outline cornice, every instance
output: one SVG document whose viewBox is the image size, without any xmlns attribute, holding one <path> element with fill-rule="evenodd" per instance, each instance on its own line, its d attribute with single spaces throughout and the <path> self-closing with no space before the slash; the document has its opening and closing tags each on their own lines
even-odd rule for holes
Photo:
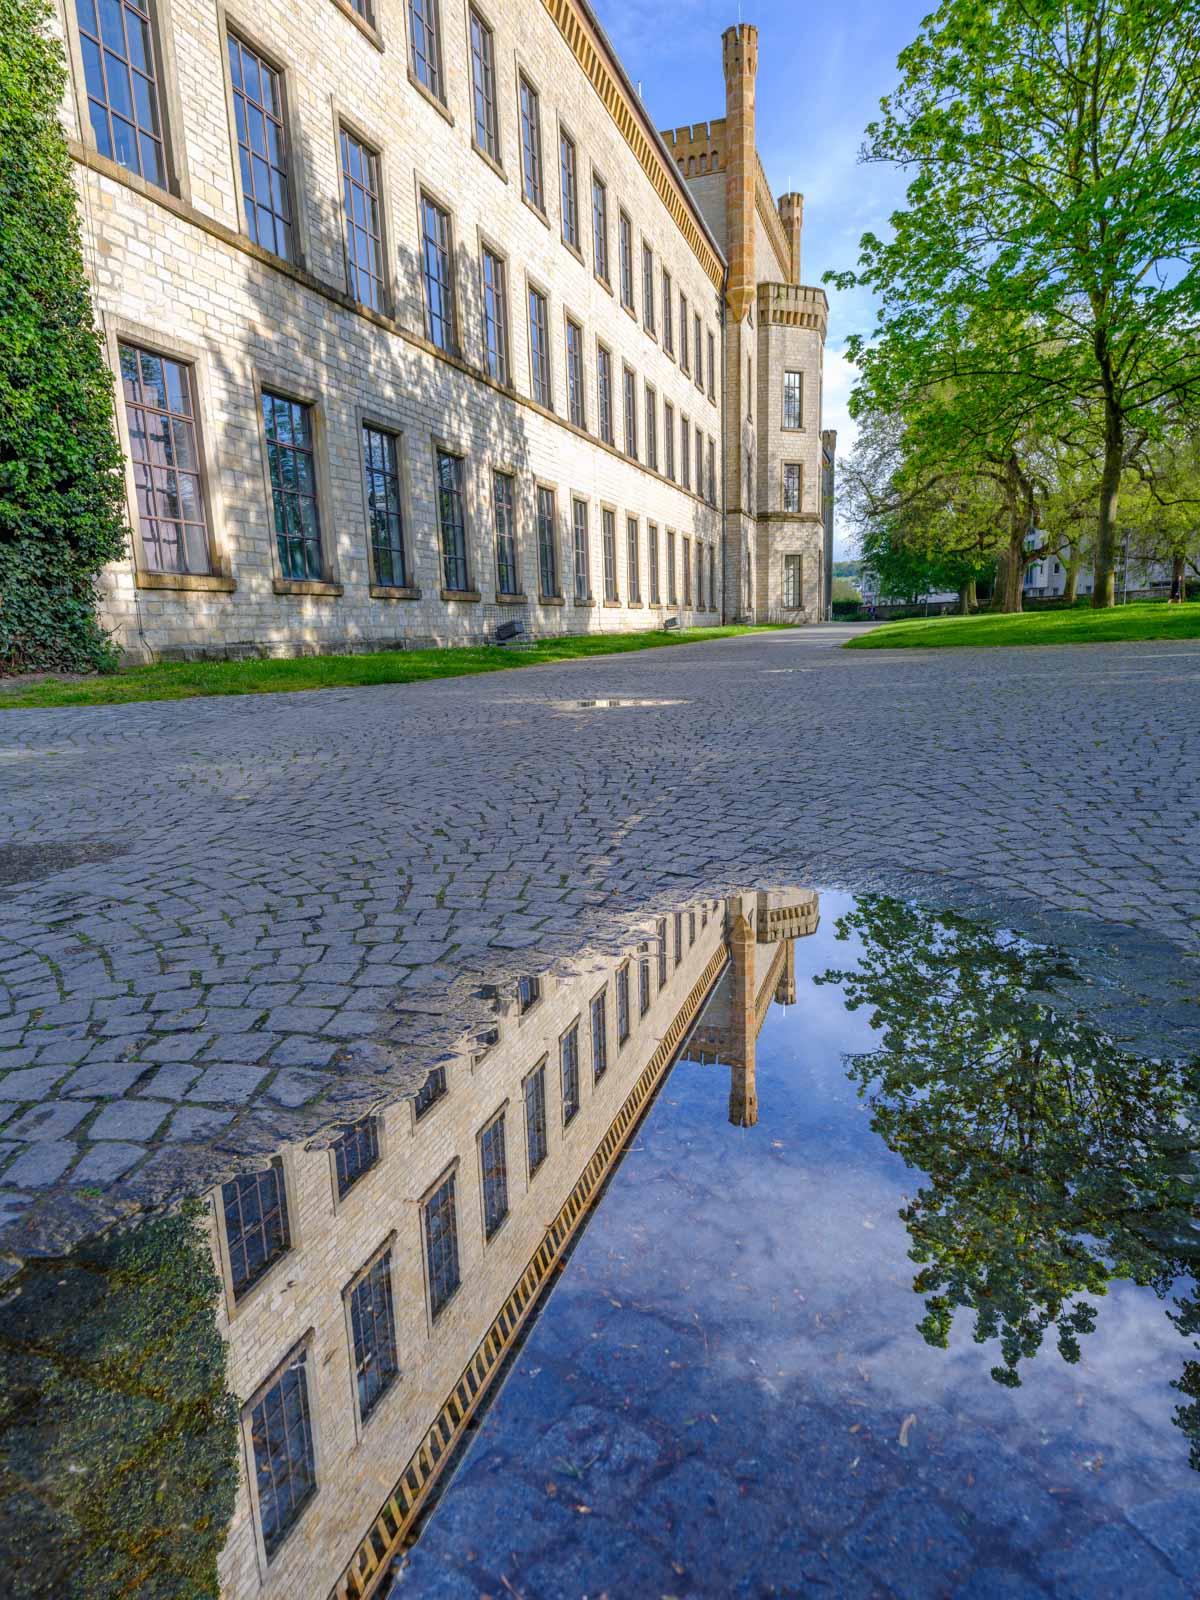
<svg viewBox="0 0 1200 1600">
<path fill-rule="evenodd" d="M 583 0 L 543 0 L 545 7 L 581 67 L 715 289 L 723 288 L 726 265 L 721 253 L 686 190 L 661 137 L 642 105 L 593 13 Z"/>
<path fill-rule="evenodd" d="M 818 331 L 823 341 L 826 336 L 828 319 L 828 301 L 823 288 L 783 283 L 765 282 L 758 285 L 757 298 L 760 325 L 788 326 Z"/>
</svg>

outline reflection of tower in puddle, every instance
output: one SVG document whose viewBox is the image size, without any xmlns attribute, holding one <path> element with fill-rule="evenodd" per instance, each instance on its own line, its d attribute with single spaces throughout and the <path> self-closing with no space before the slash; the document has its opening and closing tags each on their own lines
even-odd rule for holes
<svg viewBox="0 0 1200 1600">
<path fill-rule="evenodd" d="M 728 966 L 690 1041 L 690 1058 L 728 1066 L 730 1071 L 729 1122 L 736 1127 L 752 1127 L 759 1120 L 756 1074 L 756 1041 L 771 1003 L 792 1004 L 796 998 L 794 941 L 815 932 L 819 918 L 818 895 L 804 890 L 735 896 L 726 903 L 726 937 L 729 955 Z"/>
</svg>

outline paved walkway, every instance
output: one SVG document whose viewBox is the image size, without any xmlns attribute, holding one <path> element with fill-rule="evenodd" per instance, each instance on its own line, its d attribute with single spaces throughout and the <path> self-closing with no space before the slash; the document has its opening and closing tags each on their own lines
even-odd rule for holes
<svg viewBox="0 0 1200 1600">
<path fill-rule="evenodd" d="M 1069 947 L 1083 971 L 1078 990 L 1122 1036 L 1193 1048 L 1200 986 L 1200 642 L 1020 650 L 855 653 L 831 648 L 852 630 L 833 626 L 431 684 L 0 714 L 0 1012 L 0 1162 L 0 1250 L 50 1249 L 103 1218 L 210 1180 L 236 1163 L 423 1077 L 429 1050 L 480 1013 L 479 984 L 619 936 L 631 920 L 695 895 L 771 882 L 886 889 L 979 911 Z"/>
</svg>

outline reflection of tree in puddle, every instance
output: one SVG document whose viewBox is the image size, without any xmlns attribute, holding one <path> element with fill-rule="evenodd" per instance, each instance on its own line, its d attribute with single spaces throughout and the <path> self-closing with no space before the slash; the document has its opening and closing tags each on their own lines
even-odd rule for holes
<svg viewBox="0 0 1200 1600">
<path fill-rule="evenodd" d="M 1200 1064 L 1139 1059 L 1046 1004 L 1041 996 L 1063 970 L 1051 954 L 957 918 L 870 895 L 837 923 L 838 938 L 861 940 L 861 964 L 816 979 L 842 985 L 849 1010 L 869 1006 L 880 1038 L 874 1050 L 849 1057 L 849 1073 L 872 1108 L 874 1131 L 927 1180 L 900 1214 L 908 1229 L 927 1313 L 918 1328 L 930 1345 L 946 1347 L 956 1311 L 971 1313 L 977 1343 L 998 1339 L 1003 1362 L 991 1371 L 997 1382 L 1018 1387 L 1020 1362 L 1034 1357 L 1051 1331 L 1066 1361 L 1080 1360 L 1080 1337 L 1092 1331 L 1109 1282 L 1128 1279 L 1165 1299 L 1173 1289 L 1192 1289 L 1200 1246 L 1193 1224 Z M 1192 1465 L 1200 1469 L 1200 1362 L 1189 1360 L 1176 1387 L 1193 1402 L 1175 1413 L 1192 1442 Z M 1167 1313 L 1182 1335 L 1200 1343 L 1200 1299 L 1194 1292 Z"/>
</svg>

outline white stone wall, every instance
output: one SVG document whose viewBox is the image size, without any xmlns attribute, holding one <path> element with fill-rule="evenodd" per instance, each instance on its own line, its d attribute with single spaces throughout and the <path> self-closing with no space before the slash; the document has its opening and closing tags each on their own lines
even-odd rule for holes
<svg viewBox="0 0 1200 1600">
<path fill-rule="evenodd" d="M 683 910 L 683 961 L 675 962 L 673 915 L 668 917 L 668 981 L 658 984 L 657 943 L 651 943 L 651 1004 L 646 1016 L 639 1016 L 637 939 L 621 956 L 590 959 L 570 978 L 543 980 L 543 997 L 521 1017 L 510 1004 L 496 1044 L 477 1062 L 458 1057 L 448 1064 L 448 1094 L 417 1122 L 409 1101 L 382 1112 L 381 1161 L 337 1203 L 329 1151 L 292 1149 L 284 1155 L 293 1248 L 234 1306 L 228 1294 L 219 1311 L 220 1329 L 229 1342 L 229 1386 L 248 1402 L 296 1346 L 306 1344 L 308 1392 L 316 1442 L 317 1492 L 269 1564 L 263 1555 L 247 1481 L 254 1468 L 248 1418 L 243 1416 L 241 1470 L 234 1520 L 220 1562 L 221 1593 L 230 1599 L 299 1600 L 328 1594 L 552 1222 L 635 1082 L 724 939 L 726 901 L 708 901 Z M 358 1421 L 353 1356 L 343 1293 L 353 1278 L 390 1239 L 399 1377 L 362 1426 Z M 455 1162 L 461 1286 L 435 1322 L 428 1315 L 420 1203 Z M 489 1243 L 483 1235 L 478 1133 L 505 1106 L 509 1216 Z M 545 1057 L 548 1156 L 531 1181 L 527 1173 L 522 1080 Z M 563 1128 L 558 1041 L 576 1019 L 580 1029 L 581 1111 Z M 607 996 L 609 1069 L 597 1085 L 593 1081 L 589 1002 L 604 988 Z M 614 974 L 626 958 L 630 961 L 630 1037 L 618 1046 Z M 227 1278 L 214 1195 L 208 1230 L 219 1265 Z M 727 903 L 753 917 L 753 895 Z"/>
<path fill-rule="evenodd" d="M 772 322 L 759 301 L 757 400 L 759 427 L 758 476 L 758 563 L 757 614 L 760 621 L 820 620 L 823 550 L 821 395 L 823 339 L 819 330 Z M 797 370 L 803 373 L 802 429 L 783 428 L 784 373 Z M 798 553 L 803 557 L 803 589 L 801 614 L 784 606 L 784 556 Z M 802 469 L 802 495 L 800 515 L 783 512 L 783 464 L 798 463 Z"/>
<path fill-rule="evenodd" d="M 145 587 L 129 559 L 103 575 L 103 616 L 129 655 L 304 651 L 477 638 L 517 615 L 535 635 L 654 626 L 644 569 L 641 608 L 628 605 L 625 516 L 640 518 L 644 562 L 647 520 L 667 529 L 707 545 L 720 542 L 720 513 L 663 477 L 663 400 L 717 435 L 717 409 L 641 326 L 641 239 L 654 245 L 658 296 L 663 264 L 715 334 L 720 297 L 544 6 L 525 0 L 487 8 L 494 36 L 502 170 L 473 149 L 466 7 L 443 6 L 441 24 L 447 107 L 437 108 L 410 79 L 403 0 L 378 0 L 374 39 L 334 0 L 270 0 L 225 11 L 202 0 L 157 0 L 164 99 L 179 194 L 164 195 L 95 155 L 82 101 L 74 0 L 61 0 L 73 82 L 63 113 L 76 149 L 85 249 L 95 285 L 97 313 L 115 364 L 117 338 L 128 337 L 193 362 L 209 483 L 209 521 L 233 589 Z M 241 235 L 225 68 L 227 25 L 284 71 L 302 267 L 287 271 Z M 327 576 L 342 593 L 279 593 L 256 384 L 276 385 L 318 406 Z M 391 317 L 364 315 L 347 297 L 337 132 L 342 118 L 381 151 Z M 402 433 L 409 556 L 420 598 L 371 597 L 360 432 L 364 416 Z M 418 193 L 422 184 L 451 211 L 462 361 L 447 360 L 426 343 L 419 262 Z M 465 453 L 470 570 L 480 603 L 442 599 L 432 442 L 436 438 Z M 481 239 L 507 256 L 512 396 L 482 380 Z M 624 206 L 634 223 L 636 320 L 592 273 L 591 177 L 593 164 L 608 182 L 612 279 L 617 280 L 617 210 Z M 517 533 L 525 606 L 498 605 L 490 488 L 493 467 L 510 467 L 518 477 Z M 546 218 L 521 198 L 517 68 L 540 89 Z M 538 602 L 534 480 L 557 489 L 563 605 Z M 530 402 L 526 282 L 548 293 L 554 417 Z M 639 448 L 645 452 L 645 381 L 654 384 L 659 411 L 659 473 L 623 458 L 622 364 L 638 373 Z M 576 140 L 582 260 L 561 240 L 558 119 Z M 583 325 L 588 435 L 566 424 L 565 315 Z M 589 503 L 593 605 L 572 603 L 571 498 Z M 615 450 L 597 443 L 596 339 L 613 352 Z M 617 509 L 620 604 L 602 604 L 601 504 Z M 712 606 L 683 619 L 715 621 Z"/>
</svg>

